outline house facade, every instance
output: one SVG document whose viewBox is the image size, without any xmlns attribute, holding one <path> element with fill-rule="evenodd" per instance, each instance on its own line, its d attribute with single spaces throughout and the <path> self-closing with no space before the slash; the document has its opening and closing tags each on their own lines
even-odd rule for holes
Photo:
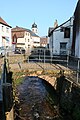
<svg viewBox="0 0 80 120">
<path fill-rule="evenodd" d="M 11 47 L 11 26 L 9 25 L 0 17 L 0 47 Z"/>
<path fill-rule="evenodd" d="M 39 47 L 40 45 L 40 37 L 36 35 L 32 35 L 33 44 L 33 48 Z"/>
<path fill-rule="evenodd" d="M 73 28 L 73 35 L 72 48 L 72 55 L 74 55 L 76 57 L 80 58 L 80 0 L 78 0 L 78 2 L 74 13 L 74 17 Z"/>
<path fill-rule="evenodd" d="M 43 36 L 45 37 L 41 37 L 40 40 L 40 46 L 45 47 L 47 47 L 48 43 L 48 36 Z"/>
<path fill-rule="evenodd" d="M 31 51 L 33 47 L 37 47 L 40 46 L 40 37 L 37 35 L 32 31 L 28 29 L 16 26 L 15 28 L 12 28 L 11 32 L 12 30 L 12 45 L 15 50 L 16 47 L 20 47 L 25 49 L 27 51 L 25 52 L 30 51 Z"/>
<path fill-rule="evenodd" d="M 49 46 L 50 52 L 52 56 L 55 55 L 64 55 L 71 54 L 72 39 L 73 31 L 73 17 L 72 17 L 64 23 L 59 26 L 57 26 L 53 28 L 49 28 L 48 32 L 49 42 Z"/>
<path fill-rule="evenodd" d="M 12 33 L 12 44 L 14 51 L 16 47 L 24 48 L 26 51 L 30 49 L 31 49 L 32 45 L 32 41 L 33 42 L 31 38 L 31 36 L 27 29 L 20 27 L 16 26 L 14 29 L 13 27 L 11 31 Z"/>
</svg>

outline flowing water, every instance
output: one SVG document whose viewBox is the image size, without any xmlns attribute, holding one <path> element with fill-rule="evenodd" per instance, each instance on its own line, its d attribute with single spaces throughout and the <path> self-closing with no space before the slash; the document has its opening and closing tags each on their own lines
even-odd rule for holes
<svg viewBox="0 0 80 120">
<path fill-rule="evenodd" d="M 20 102 L 20 107 L 19 105 L 20 109 L 19 115 L 20 117 L 16 120 L 22 120 L 20 119 L 25 120 L 64 120 L 62 116 L 59 113 L 59 112 L 56 94 L 55 95 L 55 91 L 54 89 L 49 87 L 49 84 L 47 88 L 47 86 L 44 81 L 44 80 L 41 79 L 37 77 L 28 76 L 30 77 L 26 77 L 23 83 L 23 85 L 22 83 L 19 87 L 18 85 L 18 89 Z"/>
</svg>

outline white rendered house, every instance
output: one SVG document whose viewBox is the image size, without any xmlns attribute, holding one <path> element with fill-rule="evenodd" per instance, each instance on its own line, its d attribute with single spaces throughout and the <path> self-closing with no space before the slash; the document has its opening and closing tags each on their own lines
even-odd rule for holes
<svg viewBox="0 0 80 120">
<path fill-rule="evenodd" d="M 11 26 L 9 25 L 0 17 L 0 47 L 11 47 L 12 43 L 11 45 Z"/>
<path fill-rule="evenodd" d="M 49 48 L 51 52 L 52 57 L 54 55 L 67 55 L 68 53 L 71 54 L 72 39 L 73 29 L 73 17 L 72 17 L 64 23 L 59 26 L 58 26 L 54 28 L 49 28 L 48 34 L 49 40 Z"/>
<path fill-rule="evenodd" d="M 80 0 L 78 0 L 76 8 L 74 13 L 74 17 L 73 28 L 73 36 L 72 49 L 72 55 L 78 58 L 80 58 Z"/>
</svg>

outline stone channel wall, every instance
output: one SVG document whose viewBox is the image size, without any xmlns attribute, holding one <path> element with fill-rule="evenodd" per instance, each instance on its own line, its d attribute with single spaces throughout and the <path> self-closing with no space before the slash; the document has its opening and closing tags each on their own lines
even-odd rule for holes
<svg viewBox="0 0 80 120">
<path fill-rule="evenodd" d="M 59 96 L 59 101 L 61 108 L 65 110 L 67 113 L 71 114 L 74 120 L 80 120 L 80 86 L 73 82 L 72 82 L 64 77 L 65 76 L 61 76 L 61 77 L 57 79 L 57 81 L 56 90 Z"/>
<path fill-rule="evenodd" d="M 80 120 L 80 86 L 77 84 L 73 82 L 66 78 L 64 77 L 66 76 L 62 76 L 64 75 L 57 77 L 59 78 L 54 77 L 50 78 L 50 77 L 43 75 L 45 76 L 41 76 L 39 77 L 45 80 L 52 85 L 55 89 L 58 95 L 58 97 L 60 108 L 62 108 L 64 111 L 72 116 L 73 120 Z"/>
</svg>

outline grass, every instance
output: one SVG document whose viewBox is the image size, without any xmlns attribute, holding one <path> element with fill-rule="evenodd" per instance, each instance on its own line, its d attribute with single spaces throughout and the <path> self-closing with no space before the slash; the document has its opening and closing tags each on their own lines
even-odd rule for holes
<svg viewBox="0 0 80 120">
<path fill-rule="evenodd" d="M 22 84 L 24 80 L 25 72 L 23 71 L 15 71 L 13 74 L 13 81 L 16 86 Z"/>
</svg>

